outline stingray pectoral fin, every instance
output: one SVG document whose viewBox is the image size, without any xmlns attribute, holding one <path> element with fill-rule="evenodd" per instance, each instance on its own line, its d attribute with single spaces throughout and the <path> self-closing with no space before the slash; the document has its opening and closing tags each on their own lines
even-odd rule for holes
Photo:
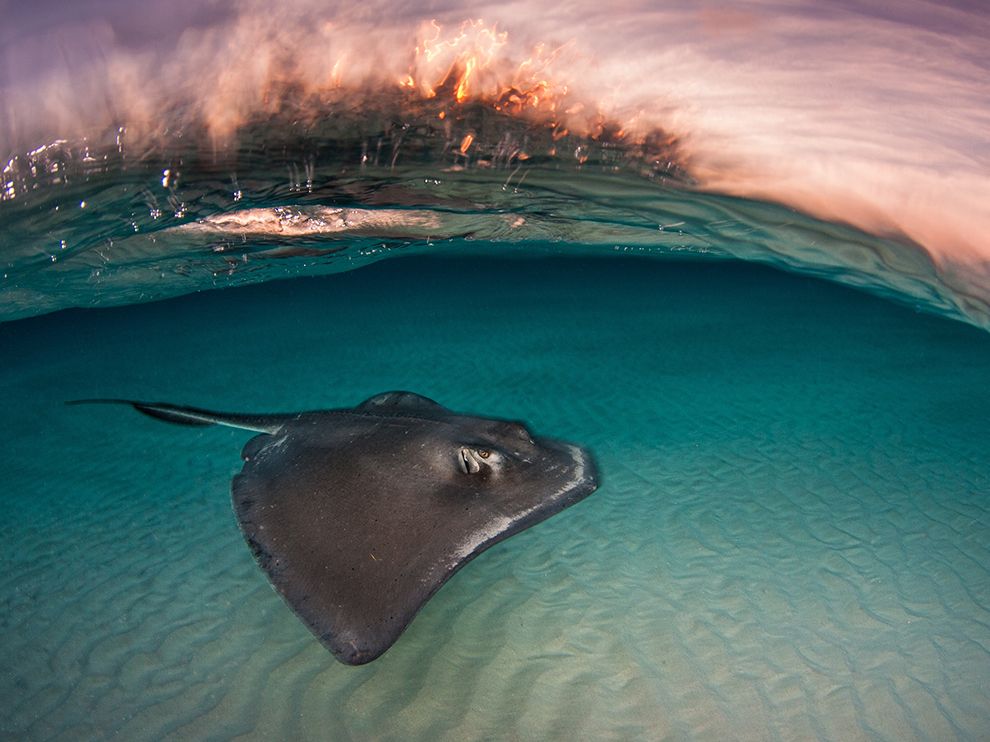
<svg viewBox="0 0 990 742">
<path fill-rule="evenodd" d="M 258 432 L 269 433 L 275 432 L 288 420 L 295 415 L 258 415 L 218 412 L 196 408 L 156 402 L 146 402 L 122 399 L 82 399 L 67 401 L 66 405 L 95 404 L 115 404 L 130 405 L 136 410 L 150 417 L 170 423 L 189 426 L 207 426 L 215 424 Z"/>
</svg>

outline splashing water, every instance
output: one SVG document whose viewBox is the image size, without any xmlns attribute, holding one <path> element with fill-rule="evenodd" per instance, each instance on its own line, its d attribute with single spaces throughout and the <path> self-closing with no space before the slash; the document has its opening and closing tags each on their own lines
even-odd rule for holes
<svg viewBox="0 0 990 742">
<path fill-rule="evenodd" d="M 725 11 L 672 1 L 659 9 L 628 8 L 620 15 L 578 5 L 573 17 L 479 6 L 465 11 L 378 13 L 373 5 L 181 4 L 164 16 L 152 41 L 147 18 L 115 2 L 81 7 L 71 13 L 12 8 L 0 76 L 0 146 L 10 150 L 0 186 L 4 271 L 0 300 L 7 319 L 66 306 L 127 302 L 301 272 L 342 270 L 402 249 L 515 251 L 548 240 L 559 248 L 689 253 L 760 260 L 862 286 L 986 326 L 990 293 L 990 152 L 986 136 L 990 94 L 990 20 L 976 8 L 912 1 L 882 12 L 849 2 L 827 11 L 798 0 L 783 8 L 756 1 Z"/>
</svg>

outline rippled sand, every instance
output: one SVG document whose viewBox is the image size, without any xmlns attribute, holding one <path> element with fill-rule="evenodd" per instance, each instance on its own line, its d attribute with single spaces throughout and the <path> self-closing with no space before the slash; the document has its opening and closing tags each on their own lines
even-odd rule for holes
<svg viewBox="0 0 990 742">
<path fill-rule="evenodd" d="M 0 380 L 7 439 L 0 451 L 3 510 L 0 656 L 0 733 L 18 738 L 87 738 L 418 739 L 978 739 L 990 736 L 990 385 L 990 337 L 977 330 L 818 282 L 739 265 L 689 265 L 613 259 L 582 261 L 392 261 L 338 276 L 211 293 L 153 305 L 56 315 L 0 325 Z M 245 433 L 161 426 L 121 408 L 63 408 L 63 399 L 91 396 L 135 396 L 230 409 L 269 411 L 344 406 L 390 388 L 412 388 L 456 409 L 526 419 L 534 430 L 588 444 L 597 454 L 604 485 L 590 499 L 485 553 L 444 586 L 385 657 L 361 669 L 339 666 L 282 604 L 243 545 L 227 500 Z"/>
</svg>

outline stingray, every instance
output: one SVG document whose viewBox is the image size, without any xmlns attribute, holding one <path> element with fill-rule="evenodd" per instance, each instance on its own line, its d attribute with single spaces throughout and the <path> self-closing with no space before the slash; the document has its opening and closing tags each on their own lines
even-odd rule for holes
<svg viewBox="0 0 990 742">
<path fill-rule="evenodd" d="M 585 498 L 597 488 L 597 472 L 590 454 L 580 446 L 532 435 L 523 423 L 455 413 L 428 398 L 409 392 L 389 392 L 372 397 L 356 407 L 291 414 L 233 414 L 167 404 L 122 400 L 79 400 L 85 402 L 129 404 L 142 413 L 166 422 L 197 426 L 217 424 L 259 432 L 242 448 L 243 469 L 232 480 L 232 505 L 245 540 L 276 591 L 337 660 L 353 666 L 373 661 L 392 646 L 422 607 L 453 574 L 486 549 Z"/>
</svg>

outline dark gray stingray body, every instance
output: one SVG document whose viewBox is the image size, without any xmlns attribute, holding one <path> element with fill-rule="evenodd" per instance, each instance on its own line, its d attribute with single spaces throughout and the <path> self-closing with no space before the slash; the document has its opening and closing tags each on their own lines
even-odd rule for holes
<svg viewBox="0 0 990 742">
<path fill-rule="evenodd" d="M 590 454 L 577 446 L 534 436 L 520 423 L 455 414 L 429 399 L 407 392 L 391 392 L 373 398 L 355 408 L 286 415 L 232 415 L 167 405 L 129 402 L 142 412 L 175 423 L 199 425 L 216 423 L 260 431 L 243 449 L 244 466 L 232 484 L 233 505 L 245 538 L 277 591 L 336 658 L 347 664 L 363 664 L 378 657 L 394 643 L 425 602 L 463 565 L 493 544 L 541 521 L 589 495 L 597 486 L 597 475 Z"/>
</svg>

